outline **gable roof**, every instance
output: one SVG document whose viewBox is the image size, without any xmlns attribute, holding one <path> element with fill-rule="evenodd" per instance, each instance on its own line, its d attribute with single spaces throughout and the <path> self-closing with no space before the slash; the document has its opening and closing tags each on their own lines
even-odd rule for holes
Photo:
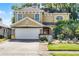
<svg viewBox="0 0 79 59">
<path fill-rule="evenodd" d="M 20 20 L 15 23 L 12 24 L 11 27 L 41 27 L 46 26 L 42 24 L 28 17 L 26 17 Z"/>
<path fill-rule="evenodd" d="M 29 12 L 41 12 L 45 11 L 38 8 L 30 7 L 24 7 L 24 8 L 17 10 L 14 11 L 18 11 Z"/>
</svg>

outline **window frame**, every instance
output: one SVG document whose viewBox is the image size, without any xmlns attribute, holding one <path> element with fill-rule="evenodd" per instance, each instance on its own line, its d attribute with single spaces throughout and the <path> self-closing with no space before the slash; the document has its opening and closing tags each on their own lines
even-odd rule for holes
<svg viewBox="0 0 79 59">
<path fill-rule="evenodd" d="M 61 15 L 57 16 L 56 16 L 56 20 L 62 20 L 63 20 L 63 16 L 59 16 Z M 57 17 L 61 17 L 61 19 L 60 18 L 58 19 Z"/>
<path fill-rule="evenodd" d="M 40 21 L 40 13 L 35 13 L 34 14 L 34 20 L 39 21 Z M 37 20 L 35 19 L 36 15 L 37 14 L 39 15 L 39 20 Z"/>
<path fill-rule="evenodd" d="M 17 16 L 17 20 L 22 20 L 18 18 L 20 17 L 18 15 L 20 14 L 22 17 L 23 19 L 23 14 L 22 13 L 18 13 Z"/>
</svg>

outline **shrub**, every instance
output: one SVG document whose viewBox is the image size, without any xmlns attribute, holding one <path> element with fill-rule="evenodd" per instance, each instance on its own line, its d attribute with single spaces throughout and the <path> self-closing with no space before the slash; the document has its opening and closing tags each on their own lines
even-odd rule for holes
<svg viewBox="0 0 79 59">
<path fill-rule="evenodd" d="M 54 36 L 53 34 L 54 39 L 62 39 L 62 40 L 66 39 L 67 41 L 67 38 L 71 39 L 71 40 L 75 38 L 73 37 L 79 38 L 79 21 L 75 20 L 70 20 L 68 21 L 58 21 L 55 28 L 53 30 Z"/>
<path fill-rule="evenodd" d="M 4 38 L 4 36 L 2 35 L 0 35 L 0 39 Z"/>
<path fill-rule="evenodd" d="M 47 41 L 49 40 L 45 37 L 41 37 L 40 40 L 41 41 Z"/>
</svg>

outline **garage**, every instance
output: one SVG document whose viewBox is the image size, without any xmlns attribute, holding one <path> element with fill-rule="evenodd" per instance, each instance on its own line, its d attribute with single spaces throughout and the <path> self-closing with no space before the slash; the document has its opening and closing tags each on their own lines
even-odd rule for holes
<svg viewBox="0 0 79 59">
<path fill-rule="evenodd" d="M 18 39 L 39 39 L 40 29 L 41 28 L 16 28 L 15 31 L 15 38 Z"/>
<path fill-rule="evenodd" d="M 13 30 L 12 35 L 14 35 L 14 38 L 11 39 L 19 39 L 17 40 L 21 39 L 19 40 L 23 39 L 21 40 L 26 39 L 31 39 L 29 40 L 33 39 L 33 40 L 37 39 L 35 40 L 39 39 L 40 30 L 42 29 L 44 25 L 28 17 L 25 17 L 25 18 L 21 20 L 16 22 L 17 23 L 12 24 L 11 26 Z"/>
</svg>

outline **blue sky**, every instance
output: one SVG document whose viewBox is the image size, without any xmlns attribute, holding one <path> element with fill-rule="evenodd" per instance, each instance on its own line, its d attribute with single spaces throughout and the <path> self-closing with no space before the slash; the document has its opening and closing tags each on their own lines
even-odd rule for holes
<svg viewBox="0 0 79 59">
<path fill-rule="evenodd" d="M 10 3 L 0 3 L 0 18 L 2 18 L 4 24 L 9 25 L 11 24 L 12 13 L 13 13 L 11 8 L 12 4 Z"/>
</svg>

